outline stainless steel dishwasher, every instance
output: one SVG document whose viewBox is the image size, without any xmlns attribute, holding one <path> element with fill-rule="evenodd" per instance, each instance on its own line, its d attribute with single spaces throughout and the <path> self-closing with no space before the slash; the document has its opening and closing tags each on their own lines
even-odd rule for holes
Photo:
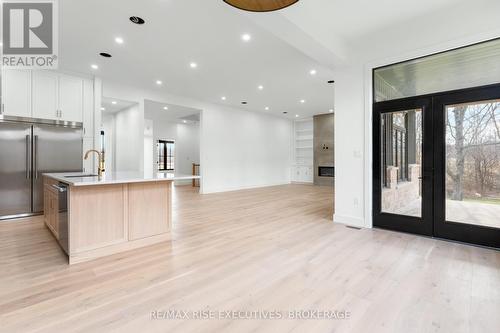
<svg viewBox="0 0 500 333">
<path fill-rule="evenodd" d="M 68 185 L 59 181 L 59 185 L 52 185 L 58 192 L 58 221 L 59 237 L 58 241 L 63 250 L 69 255 L 69 239 L 68 216 Z"/>
</svg>

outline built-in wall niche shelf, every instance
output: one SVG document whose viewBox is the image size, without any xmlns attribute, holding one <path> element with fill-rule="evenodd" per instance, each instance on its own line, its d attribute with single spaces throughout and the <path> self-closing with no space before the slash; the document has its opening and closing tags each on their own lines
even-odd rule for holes
<svg viewBox="0 0 500 333">
<path fill-rule="evenodd" d="M 314 174 L 313 169 L 313 118 L 294 121 L 294 162 L 293 164 L 291 178 L 293 182 L 308 183 L 312 183 Z"/>
</svg>

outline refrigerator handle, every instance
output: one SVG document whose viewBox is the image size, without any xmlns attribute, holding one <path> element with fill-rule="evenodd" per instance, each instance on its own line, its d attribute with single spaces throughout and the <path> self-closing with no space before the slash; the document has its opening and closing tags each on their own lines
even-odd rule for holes
<svg viewBox="0 0 500 333">
<path fill-rule="evenodd" d="M 38 135 L 35 135 L 34 138 L 34 154 L 33 158 L 34 170 L 34 179 L 38 179 Z"/>
<path fill-rule="evenodd" d="M 31 150 L 30 143 L 30 135 L 26 135 L 26 179 L 30 179 L 30 170 L 31 172 L 30 163 Z"/>
</svg>

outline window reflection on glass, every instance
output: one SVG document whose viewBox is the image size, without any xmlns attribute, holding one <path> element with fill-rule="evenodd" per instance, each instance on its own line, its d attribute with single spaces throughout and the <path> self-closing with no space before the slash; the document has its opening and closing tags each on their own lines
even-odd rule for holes
<svg viewBox="0 0 500 333">
<path fill-rule="evenodd" d="M 174 141 L 158 140 L 157 146 L 158 168 L 159 171 L 174 171 L 175 161 L 175 145 Z"/>
<path fill-rule="evenodd" d="M 445 112 L 446 120 L 446 221 L 489 226 L 500 228 L 500 101 L 482 101 L 473 103 L 447 106 Z"/>
<path fill-rule="evenodd" d="M 383 114 L 381 119 L 382 171 L 382 212 L 410 216 L 421 217 L 421 209 L 422 205 L 421 194 L 422 189 L 421 184 L 422 146 L 422 110 L 418 109 Z"/>
</svg>

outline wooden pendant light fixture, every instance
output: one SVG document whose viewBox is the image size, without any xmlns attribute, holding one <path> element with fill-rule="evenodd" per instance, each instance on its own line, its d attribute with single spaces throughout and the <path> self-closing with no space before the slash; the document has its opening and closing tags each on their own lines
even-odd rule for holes
<svg viewBox="0 0 500 333">
<path fill-rule="evenodd" d="M 257 12 L 266 12 L 273 11 L 285 8 L 294 4 L 300 0 L 222 0 L 232 6 L 242 10 Z"/>
</svg>

